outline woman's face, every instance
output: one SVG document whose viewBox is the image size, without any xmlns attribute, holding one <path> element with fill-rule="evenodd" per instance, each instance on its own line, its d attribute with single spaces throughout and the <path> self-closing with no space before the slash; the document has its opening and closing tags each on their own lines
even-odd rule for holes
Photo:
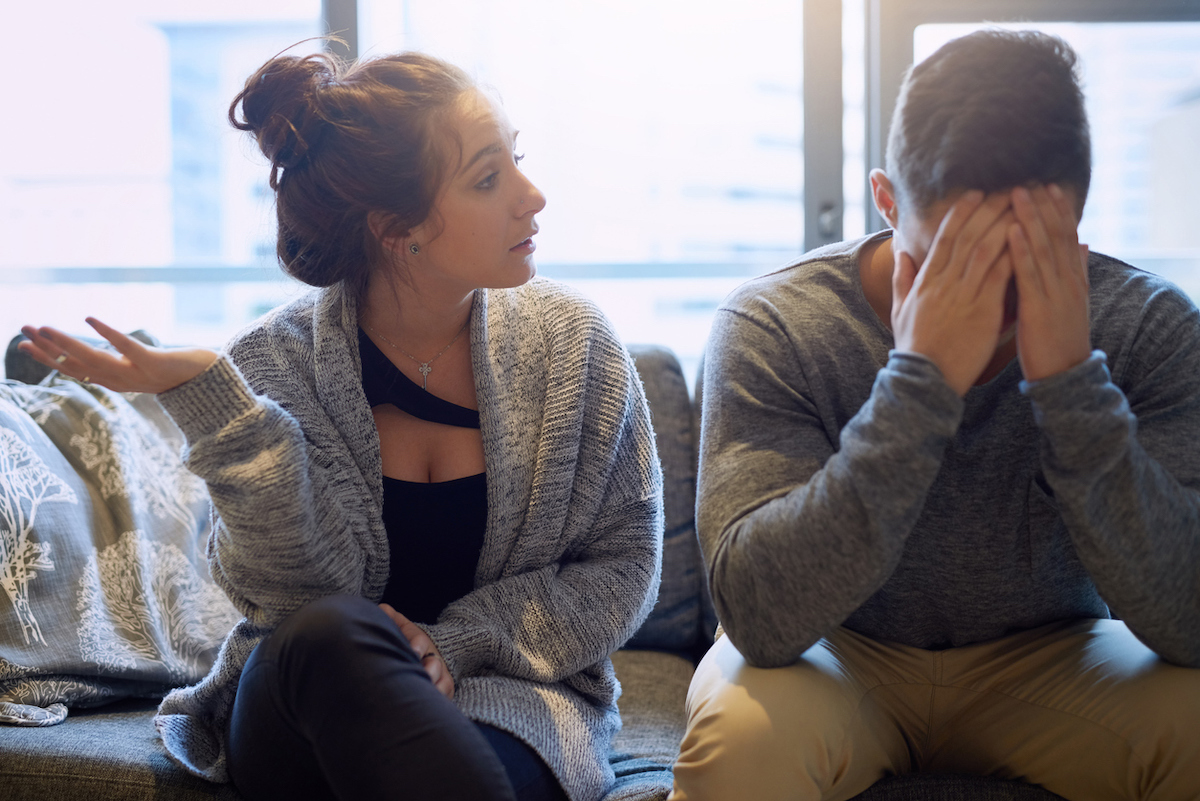
<svg viewBox="0 0 1200 801">
<path fill-rule="evenodd" d="M 420 284 L 432 283 L 451 291 L 467 293 L 476 288 L 504 288 L 522 285 L 535 275 L 533 235 L 539 230 L 534 216 L 545 207 L 545 198 L 518 168 L 519 157 L 514 151 L 517 134 L 500 106 L 482 93 L 473 90 L 465 95 L 449 121 L 461 144 L 461 151 L 448 139 L 449 166 L 429 219 L 416 227 L 404 241 L 404 254 L 410 276 Z M 406 248 L 414 242 L 419 248 L 419 254 L 411 255 Z"/>
</svg>

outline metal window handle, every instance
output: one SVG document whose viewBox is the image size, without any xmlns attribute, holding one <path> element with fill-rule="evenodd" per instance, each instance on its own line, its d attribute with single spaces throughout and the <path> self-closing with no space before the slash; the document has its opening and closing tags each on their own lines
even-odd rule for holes
<svg viewBox="0 0 1200 801">
<path fill-rule="evenodd" d="M 817 226 L 819 236 L 824 240 L 829 240 L 840 237 L 840 224 L 841 212 L 837 205 L 826 201 L 820 205 L 818 212 Z"/>
</svg>

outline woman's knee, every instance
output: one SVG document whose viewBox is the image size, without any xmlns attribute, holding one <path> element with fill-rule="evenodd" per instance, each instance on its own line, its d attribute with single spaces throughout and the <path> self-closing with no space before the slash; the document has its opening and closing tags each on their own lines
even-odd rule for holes
<svg viewBox="0 0 1200 801">
<path fill-rule="evenodd" d="M 289 615 L 268 638 L 266 651 L 262 656 L 283 667 L 296 664 L 327 663 L 330 670 L 347 663 L 347 657 L 369 646 L 382 645 L 399 658 L 417 661 L 405 639 L 384 612 L 367 599 L 348 595 L 327 596 L 307 604 Z"/>
</svg>

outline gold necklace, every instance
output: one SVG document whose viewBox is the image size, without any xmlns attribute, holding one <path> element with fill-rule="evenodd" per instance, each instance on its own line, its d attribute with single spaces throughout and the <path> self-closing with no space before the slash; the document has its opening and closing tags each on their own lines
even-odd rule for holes
<svg viewBox="0 0 1200 801">
<path fill-rule="evenodd" d="M 467 319 L 449 343 L 444 347 L 433 357 L 427 361 L 423 362 L 392 341 L 383 334 L 368 324 L 367 328 L 381 338 L 384 342 L 404 355 L 418 365 L 418 369 L 423 377 L 423 389 L 427 391 L 428 377 L 432 370 L 432 364 L 452 346 L 457 341 L 468 326 L 470 321 L 470 314 Z"/>
</svg>

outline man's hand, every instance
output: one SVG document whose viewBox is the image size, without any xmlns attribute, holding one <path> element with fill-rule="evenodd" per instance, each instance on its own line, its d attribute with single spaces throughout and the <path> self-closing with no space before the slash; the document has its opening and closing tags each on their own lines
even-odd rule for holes
<svg viewBox="0 0 1200 801">
<path fill-rule="evenodd" d="M 379 606 L 397 626 L 419 658 L 434 685 L 445 697 L 452 699 L 455 691 L 454 682 L 444 662 L 429 636 L 420 628 L 388 604 L 380 604 Z"/>
<path fill-rule="evenodd" d="M 1017 222 L 1009 225 L 1008 240 L 1018 292 L 1017 351 L 1024 376 L 1030 382 L 1060 373 L 1085 361 L 1090 354 L 1089 288 L 1087 265 L 1088 249 L 1078 243 L 1076 215 L 1071 201 L 1057 185 L 1029 189 L 1018 187 L 1012 191 L 1012 203 Z"/>
<path fill-rule="evenodd" d="M 974 189 L 963 194 L 943 218 L 922 266 L 918 271 L 909 254 L 897 249 L 893 278 L 892 326 L 896 349 L 925 355 L 938 366 L 947 382 L 961 398 L 987 366 L 999 345 L 1006 288 L 1013 266 L 1006 253 L 1007 233 L 1014 219 L 1010 207 L 1011 200 L 1008 192 L 985 196 Z"/>
</svg>

